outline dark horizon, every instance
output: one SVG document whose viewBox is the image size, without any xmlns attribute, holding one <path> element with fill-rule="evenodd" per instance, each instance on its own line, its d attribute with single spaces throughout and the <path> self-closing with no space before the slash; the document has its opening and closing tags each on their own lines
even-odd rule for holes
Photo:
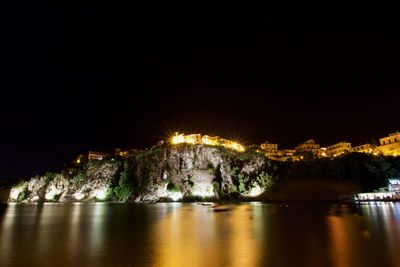
<svg viewBox="0 0 400 267">
<path fill-rule="evenodd" d="M 399 130 L 398 105 L 400 100 L 397 38 L 381 31 L 379 26 L 371 17 L 349 14 L 337 18 L 337 14 L 306 14 L 278 11 L 271 7 L 216 6 L 212 9 L 183 6 L 128 4 L 95 5 L 33 4 L 26 2 L 22 8 L 8 4 L 4 17 L 8 23 L 4 33 L 5 49 L 0 112 L 1 126 L 0 137 L 0 179 L 7 177 L 29 177 L 70 161 L 78 154 L 89 150 L 112 151 L 116 148 L 129 149 L 150 147 L 173 132 L 213 134 L 230 139 L 237 139 L 246 145 L 268 141 L 279 144 L 281 148 L 289 148 L 311 138 L 325 146 L 340 141 L 349 141 L 354 145 L 375 140 Z"/>
</svg>

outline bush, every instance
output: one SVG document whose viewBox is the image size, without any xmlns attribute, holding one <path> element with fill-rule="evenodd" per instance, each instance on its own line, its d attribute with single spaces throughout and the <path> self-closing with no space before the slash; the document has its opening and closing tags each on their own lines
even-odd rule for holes
<svg viewBox="0 0 400 267">
<path fill-rule="evenodd" d="M 71 180 L 72 183 L 80 183 L 86 180 L 87 176 L 86 175 L 83 171 L 78 171 L 78 173 L 74 176 L 73 177 Z"/>
<path fill-rule="evenodd" d="M 133 191 L 133 184 L 131 179 L 133 176 L 133 168 L 131 164 L 130 164 L 128 160 L 124 161 L 124 168 L 121 172 L 118 186 L 114 189 L 114 193 L 116 197 L 119 201 L 126 202 L 129 198 L 131 195 Z"/>
<path fill-rule="evenodd" d="M 215 181 L 212 183 L 213 187 L 213 192 L 217 194 L 218 195 L 222 194 L 221 193 L 220 184 L 216 181 Z"/>
<path fill-rule="evenodd" d="M 181 188 L 177 185 L 172 182 L 170 182 L 169 184 L 168 182 L 167 189 L 168 191 L 175 192 L 181 192 Z"/>
<path fill-rule="evenodd" d="M 44 174 L 45 178 L 45 182 L 46 186 L 50 184 L 49 183 L 53 180 L 54 180 L 54 179 L 56 175 L 57 174 L 52 172 L 48 172 Z"/>
<path fill-rule="evenodd" d="M 18 181 L 13 187 L 18 188 L 22 188 L 24 186 L 25 182 L 25 181 L 21 179 L 19 180 Z"/>
<path fill-rule="evenodd" d="M 26 195 L 25 192 L 22 192 L 18 195 L 17 202 L 20 202 L 26 199 Z"/>
</svg>

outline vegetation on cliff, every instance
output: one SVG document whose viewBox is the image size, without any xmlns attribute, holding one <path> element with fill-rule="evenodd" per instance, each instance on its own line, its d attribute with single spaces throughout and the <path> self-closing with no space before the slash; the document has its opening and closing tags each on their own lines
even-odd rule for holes
<svg viewBox="0 0 400 267">
<path fill-rule="evenodd" d="M 400 162 L 398 158 L 388 157 L 380 157 L 358 153 L 346 154 L 331 160 L 325 159 L 312 159 L 295 162 L 276 162 L 268 159 L 254 147 L 250 147 L 244 152 L 235 151 L 228 148 L 215 146 L 184 144 L 157 146 L 137 153 L 128 158 L 116 157 L 98 161 L 94 160 L 80 166 L 70 166 L 58 172 L 50 172 L 43 175 L 34 177 L 13 187 L 10 194 L 10 201 L 18 202 L 23 201 L 34 201 L 38 202 L 51 201 L 102 201 L 111 200 L 124 202 L 129 201 L 141 202 L 171 200 L 240 199 L 261 197 L 264 192 L 268 192 L 278 189 L 288 181 L 295 179 L 319 179 L 323 178 L 332 180 L 349 181 L 359 184 L 363 190 L 373 190 L 385 185 L 385 179 L 392 176 L 400 176 Z"/>
<path fill-rule="evenodd" d="M 375 156 L 370 154 L 360 153 L 348 153 L 332 159 L 314 159 L 292 162 L 274 162 L 276 171 L 272 174 L 281 182 L 296 179 L 319 179 L 323 178 L 332 180 L 353 182 L 360 185 L 363 191 L 370 191 L 386 186 L 386 179 L 390 177 L 400 177 L 400 158 L 388 156 Z"/>
</svg>

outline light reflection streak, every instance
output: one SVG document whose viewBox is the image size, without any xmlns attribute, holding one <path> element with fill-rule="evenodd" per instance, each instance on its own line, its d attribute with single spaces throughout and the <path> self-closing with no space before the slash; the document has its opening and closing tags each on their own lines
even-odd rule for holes
<svg viewBox="0 0 400 267">
<path fill-rule="evenodd" d="M 387 239 L 385 243 L 388 245 L 387 252 L 391 255 L 390 259 L 396 259 L 392 263 L 393 265 L 400 266 L 400 259 L 398 256 L 398 251 L 400 236 L 400 230 L 398 226 L 400 222 L 400 203 L 384 202 L 373 202 L 361 205 L 361 209 L 363 213 L 368 214 L 366 217 L 367 222 L 375 233 L 379 233 L 383 236 L 380 237 Z"/>
<path fill-rule="evenodd" d="M 332 260 L 335 266 L 339 267 L 344 266 L 350 266 L 350 262 L 349 242 L 346 231 L 343 218 L 338 216 L 328 216 L 327 218 L 328 226 L 328 230 L 330 235 L 331 245 Z"/>
<path fill-rule="evenodd" d="M 261 251 L 260 250 L 257 236 L 261 237 L 260 233 L 263 229 L 259 227 L 254 228 L 253 211 L 248 205 L 239 206 L 235 206 L 232 211 L 214 213 L 212 208 L 195 205 L 184 205 L 181 207 L 177 207 L 173 209 L 157 222 L 154 226 L 154 239 L 157 244 L 156 251 L 159 256 L 155 259 L 154 266 L 256 266 L 260 264 L 259 260 Z M 226 242 L 220 242 L 220 240 L 226 240 Z"/>
<path fill-rule="evenodd" d="M 8 266 L 12 263 L 8 260 L 11 259 L 11 255 L 13 248 L 13 241 L 12 243 L 13 235 L 13 228 L 15 224 L 16 214 L 16 205 L 14 204 L 9 204 L 6 209 L 4 215 L 2 219 L 2 223 L 0 225 L 0 258 L 2 262 L 5 266 Z"/>
<path fill-rule="evenodd" d="M 70 222 L 68 229 L 67 240 L 68 249 L 67 247 L 68 258 L 71 258 L 78 254 L 79 251 L 78 251 L 81 246 L 80 240 L 82 236 L 80 225 L 82 209 L 82 204 L 80 203 L 72 203 L 72 210 L 69 218 Z"/>
<path fill-rule="evenodd" d="M 259 266 L 260 264 L 259 260 L 261 251 L 259 250 L 260 246 L 257 242 L 257 231 L 253 227 L 253 222 L 250 218 L 251 213 L 249 211 L 247 205 L 239 205 L 234 211 L 229 219 L 229 226 L 231 230 L 230 246 L 230 260 L 231 258 L 230 266 L 235 266 L 239 267 L 244 266 Z"/>
<path fill-rule="evenodd" d="M 105 207 L 106 203 L 93 203 L 94 207 L 92 207 L 93 211 L 91 218 L 91 223 L 89 239 L 90 241 L 89 247 L 89 251 L 92 251 L 91 256 L 95 256 L 101 253 L 101 248 L 103 247 L 104 243 L 104 235 L 103 230 L 105 215 Z"/>
<path fill-rule="evenodd" d="M 154 225 L 154 239 L 158 245 L 157 250 L 159 256 L 156 260 L 154 266 L 201 266 L 205 256 L 208 260 L 217 259 L 215 253 L 219 253 L 215 248 L 215 242 L 213 242 L 214 232 L 214 214 L 208 212 L 208 209 L 204 207 L 196 207 L 195 205 L 173 206 L 169 213 Z"/>
</svg>

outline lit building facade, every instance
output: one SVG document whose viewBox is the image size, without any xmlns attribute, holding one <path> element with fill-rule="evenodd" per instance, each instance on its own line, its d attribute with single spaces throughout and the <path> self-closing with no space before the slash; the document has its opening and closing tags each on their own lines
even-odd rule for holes
<svg viewBox="0 0 400 267">
<path fill-rule="evenodd" d="M 388 178 L 387 180 L 388 186 L 388 190 L 391 191 L 400 191 L 400 178 Z"/>
<path fill-rule="evenodd" d="M 350 151 L 352 152 L 363 153 L 373 153 L 375 149 L 375 146 L 371 144 L 370 144 L 366 143 L 368 144 L 363 144 L 358 146 L 352 147 Z"/>
<path fill-rule="evenodd" d="M 326 150 L 327 155 L 331 157 L 335 157 L 347 152 L 351 151 L 351 143 L 349 142 L 340 142 L 333 145 L 327 147 Z"/>
<path fill-rule="evenodd" d="M 381 153 L 386 156 L 400 156 L 400 132 L 395 132 L 397 133 L 388 134 L 390 135 L 386 137 L 380 138 L 380 146 L 377 147 L 377 152 Z"/>
<path fill-rule="evenodd" d="M 102 152 L 90 151 L 88 153 L 88 159 L 89 161 L 94 160 L 102 160 L 106 157 L 110 155 L 110 154 Z"/>
<path fill-rule="evenodd" d="M 266 142 L 262 144 L 261 143 L 260 147 L 265 153 L 268 157 L 275 158 L 278 156 L 278 144 L 268 143 L 270 142 Z"/>
<path fill-rule="evenodd" d="M 319 155 L 320 153 L 320 144 L 314 143 L 316 142 L 312 139 L 311 139 L 307 141 L 302 143 L 295 147 L 295 152 L 300 153 L 308 152 L 312 152 L 315 155 Z"/>
<path fill-rule="evenodd" d="M 222 146 L 236 151 L 241 152 L 245 151 L 245 147 L 240 144 L 237 142 L 229 140 L 216 136 L 210 136 L 206 135 L 202 136 L 201 134 L 193 134 L 187 135 L 176 133 L 175 135 L 171 137 L 170 142 L 170 143 L 174 145 L 186 143 L 187 144 L 199 144 L 213 146 Z"/>
<path fill-rule="evenodd" d="M 277 154 L 277 159 L 283 161 L 291 160 L 296 161 L 300 160 L 299 159 L 299 157 L 295 156 L 294 157 L 295 151 L 294 149 L 285 149 L 283 150 L 279 150 Z"/>
</svg>

